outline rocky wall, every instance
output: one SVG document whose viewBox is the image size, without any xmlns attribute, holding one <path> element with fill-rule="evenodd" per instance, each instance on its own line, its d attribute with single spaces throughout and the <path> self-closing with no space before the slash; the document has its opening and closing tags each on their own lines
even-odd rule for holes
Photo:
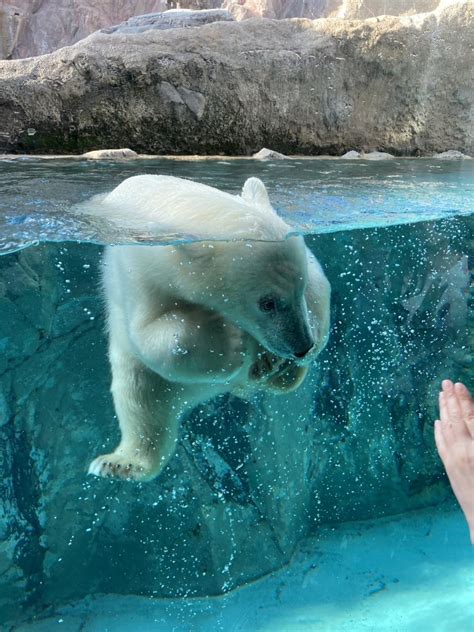
<svg viewBox="0 0 474 632">
<path fill-rule="evenodd" d="M 0 151 L 35 153 L 81 153 L 87 150 L 127 147 L 141 153 L 164 154 L 227 154 L 250 155 L 266 146 L 287 154 L 341 154 L 349 150 L 381 150 L 400 155 L 428 154 L 453 149 L 469 154 L 474 153 L 473 110 L 473 42 L 474 4 L 465 2 L 448 7 L 440 13 L 411 17 L 388 17 L 356 22 L 340 20 L 247 20 L 243 22 L 218 22 L 197 28 L 154 30 L 136 33 L 96 33 L 78 44 L 38 58 L 0 62 Z"/>
<path fill-rule="evenodd" d="M 441 378 L 461 379 L 472 388 L 472 287 L 467 253 L 472 251 L 473 217 L 392 227 L 349 231 L 309 237 L 307 242 L 321 260 L 333 287 L 333 323 L 330 342 L 299 392 L 284 396 L 257 396 L 248 403 L 228 396 L 198 407 L 183 423 L 179 450 L 161 477 L 148 484 L 137 484 L 86 477 L 87 463 L 96 453 L 113 448 L 119 436 L 110 395 L 103 313 L 98 291 L 99 247 L 85 244 L 43 245 L 0 257 L 0 611 L 4 620 L 19 616 L 20 606 L 39 609 L 96 592 L 156 595 L 210 595 L 224 592 L 287 563 L 300 538 L 317 532 L 320 524 L 394 514 L 437 503 L 450 494 L 432 439 L 437 393 Z"/>
<path fill-rule="evenodd" d="M 14 59 L 40 55 L 74 43 L 87 36 L 96 30 L 112 26 L 130 17 L 178 8 L 196 10 L 226 8 L 239 20 L 251 17 L 281 18 L 304 17 L 312 19 L 326 17 L 354 19 L 363 19 L 384 15 L 412 14 L 434 10 L 446 0 L 371 0 L 182 0 L 178 2 L 174 0 L 103 0 L 99 3 L 94 0 L 82 0 L 73 2 L 65 0 L 3 0 L 0 7 L 0 59 Z"/>
</svg>

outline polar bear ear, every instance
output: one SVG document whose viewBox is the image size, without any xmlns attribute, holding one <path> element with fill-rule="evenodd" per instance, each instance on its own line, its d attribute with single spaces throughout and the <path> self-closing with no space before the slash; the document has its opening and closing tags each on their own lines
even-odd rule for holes
<svg viewBox="0 0 474 632">
<path fill-rule="evenodd" d="M 247 202 L 273 211 L 265 185 L 261 180 L 255 177 L 247 179 L 243 187 L 241 197 Z"/>
</svg>

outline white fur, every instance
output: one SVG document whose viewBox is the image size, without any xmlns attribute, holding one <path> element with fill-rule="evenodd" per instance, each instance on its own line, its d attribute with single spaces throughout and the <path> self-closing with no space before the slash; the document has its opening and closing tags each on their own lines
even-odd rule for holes
<svg viewBox="0 0 474 632">
<path fill-rule="evenodd" d="M 133 217 L 136 221 L 158 223 L 176 234 L 189 234 L 210 240 L 214 235 L 227 236 L 229 241 L 207 241 L 176 246 L 131 246 L 109 247 L 105 253 L 103 278 L 108 307 L 109 353 L 113 376 L 112 393 L 122 435 L 120 444 L 114 453 L 96 458 L 88 468 L 91 474 L 149 481 L 160 472 L 175 450 L 181 415 L 198 403 L 226 391 L 245 396 L 257 389 L 285 392 L 296 388 L 304 378 L 309 363 L 324 347 L 328 335 L 330 287 L 321 268 L 300 237 L 285 238 L 292 230 L 272 210 L 264 184 L 254 177 L 245 183 L 242 197 L 230 195 L 204 185 L 165 176 L 138 176 L 126 180 L 95 206 L 101 214 L 122 220 Z M 269 296 L 278 307 L 272 313 L 262 309 L 262 304 L 268 304 Z M 294 355 L 307 349 L 312 341 L 315 345 L 303 359 Z"/>
<path fill-rule="evenodd" d="M 289 230 L 288 226 L 276 215 L 270 205 L 264 184 L 256 178 L 251 178 L 246 182 L 242 197 L 224 192 L 200 183 L 170 176 L 150 175 L 141 175 L 126 179 L 109 194 L 96 196 L 82 207 L 83 212 L 106 217 L 122 226 L 145 227 L 152 227 L 164 234 L 188 235 L 195 239 L 246 239 L 283 239 Z M 269 209 L 274 217 L 268 226 L 268 217 Z M 266 197 L 269 206 L 262 205 L 260 201 Z"/>
</svg>

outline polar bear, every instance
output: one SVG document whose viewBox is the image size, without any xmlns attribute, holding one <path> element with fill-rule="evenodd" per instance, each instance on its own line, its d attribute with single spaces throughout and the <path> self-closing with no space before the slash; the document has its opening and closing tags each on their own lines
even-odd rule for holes
<svg viewBox="0 0 474 632">
<path fill-rule="evenodd" d="M 240 196 L 231 195 L 205 185 L 173 177 L 145 175 L 127 179 L 96 204 L 96 212 L 111 219 L 139 227 L 147 226 L 178 236 L 191 236 L 195 241 L 158 246 L 133 245 L 107 247 L 103 263 L 103 284 L 106 295 L 113 399 L 121 431 L 121 441 L 113 453 L 99 456 L 90 464 L 89 474 L 148 482 L 160 473 L 175 451 L 180 418 L 198 403 L 227 391 L 246 398 L 257 389 L 285 392 L 297 388 L 306 374 L 308 365 L 325 346 L 329 328 L 330 286 L 319 264 L 304 242 L 272 209 L 264 184 L 254 177 L 247 180 Z"/>
</svg>

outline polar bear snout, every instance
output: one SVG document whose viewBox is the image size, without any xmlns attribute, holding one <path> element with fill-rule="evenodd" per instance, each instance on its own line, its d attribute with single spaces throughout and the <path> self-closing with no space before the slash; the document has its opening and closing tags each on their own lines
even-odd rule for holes
<svg viewBox="0 0 474 632">
<path fill-rule="evenodd" d="M 315 344 L 315 340 L 309 324 L 309 318 L 304 298 L 293 312 L 292 317 L 287 318 L 285 323 L 279 332 L 283 333 L 287 343 L 291 359 L 302 359 L 312 350 Z"/>
<path fill-rule="evenodd" d="M 280 357 L 290 360 L 300 360 L 307 356 L 314 347 L 316 342 L 308 324 L 303 316 L 297 314 L 292 318 L 285 314 L 278 319 L 279 322 L 274 322 L 275 327 L 266 331 L 261 344 Z"/>
</svg>

